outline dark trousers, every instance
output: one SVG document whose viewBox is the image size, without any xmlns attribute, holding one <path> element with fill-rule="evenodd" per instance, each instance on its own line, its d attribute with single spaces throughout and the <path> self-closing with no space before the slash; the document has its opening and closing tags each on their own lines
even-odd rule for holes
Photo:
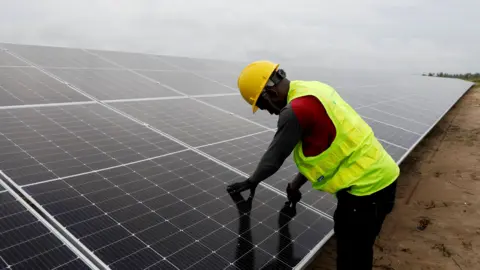
<svg viewBox="0 0 480 270">
<path fill-rule="evenodd" d="M 337 270 L 371 270 L 373 262 L 373 246 L 386 217 L 392 210 L 395 202 L 396 182 L 383 189 L 375 193 L 368 196 L 356 196 L 352 195 L 346 191 L 341 191 L 337 193 L 338 202 L 336 210 L 334 214 L 334 230 L 337 241 Z"/>
</svg>

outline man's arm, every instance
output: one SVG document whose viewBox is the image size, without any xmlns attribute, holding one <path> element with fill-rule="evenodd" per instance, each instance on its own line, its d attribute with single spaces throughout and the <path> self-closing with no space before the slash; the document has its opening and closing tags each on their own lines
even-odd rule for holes
<svg viewBox="0 0 480 270">
<path fill-rule="evenodd" d="M 289 105 L 280 112 L 277 131 L 267 150 L 262 157 L 255 171 L 248 180 L 251 182 L 257 184 L 266 179 L 278 171 L 286 159 L 291 153 L 297 144 L 301 140 L 302 134 L 302 129 L 298 120 L 291 107 Z"/>
<path fill-rule="evenodd" d="M 290 105 L 288 105 L 280 112 L 278 123 L 278 128 L 276 133 L 266 152 L 265 152 L 251 177 L 244 181 L 231 184 L 227 187 L 227 192 L 232 193 L 238 193 L 248 189 L 250 189 L 250 198 L 253 198 L 256 188 L 258 184 L 278 171 L 285 160 L 290 154 L 301 139 L 302 133 L 301 126 Z"/>
<path fill-rule="evenodd" d="M 291 188 L 294 190 L 298 190 L 306 183 L 308 179 L 305 176 L 300 173 L 298 173 L 291 183 Z"/>
</svg>

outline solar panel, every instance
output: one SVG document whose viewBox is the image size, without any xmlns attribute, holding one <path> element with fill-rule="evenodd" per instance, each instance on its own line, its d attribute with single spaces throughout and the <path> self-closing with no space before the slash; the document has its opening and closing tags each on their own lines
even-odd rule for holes
<svg viewBox="0 0 480 270">
<path fill-rule="evenodd" d="M 238 74 L 241 70 L 239 68 L 238 71 L 234 72 L 232 71 L 238 69 L 234 68 L 229 71 L 220 72 L 218 71 L 197 71 L 195 72 L 197 75 L 205 77 L 224 85 L 231 88 L 235 90 L 236 93 L 238 93 L 236 89 L 237 89 L 237 84 Z"/>
<path fill-rule="evenodd" d="M 266 129 L 252 123 L 223 112 L 219 111 L 214 108 L 190 99 L 173 99 L 169 100 L 162 100 L 112 103 L 111 105 L 120 110 L 139 119 L 160 130 L 190 145 L 195 147 L 243 136 L 263 131 Z"/>
<path fill-rule="evenodd" d="M 1 183 L 0 200 L 0 234 L 2 241 L 0 241 L 0 269 L 89 269 L 89 266 L 50 230 L 41 219 L 30 212 L 23 203 L 4 189 L 5 183 L 0 179 Z"/>
<path fill-rule="evenodd" d="M 32 67 L 0 67 L 0 106 L 8 106 L 32 104 L 38 104 L 85 101 L 89 100 L 89 99 L 60 82 L 50 77 L 38 70 Z"/>
<path fill-rule="evenodd" d="M 7 49 L 24 60 L 32 62 L 41 67 L 66 67 L 89 68 L 115 68 L 116 66 L 106 61 L 88 53 L 81 49 L 54 47 L 38 46 L 14 44 L 0 44 L 3 48 Z"/>
<path fill-rule="evenodd" d="M 244 67 L 246 63 L 219 60 L 205 59 L 196 59 L 187 57 L 169 56 L 161 55 L 163 56 L 157 56 L 158 58 L 172 66 L 176 67 L 177 69 L 190 71 L 197 72 L 221 72 L 230 71 L 234 73 L 238 73 Z"/>
<path fill-rule="evenodd" d="M 100 100 L 119 99 L 144 98 L 178 96 L 179 94 L 161 85 L 129 71 L 120 69 L 93 70 L 83 69 L 47 69 L 48 71 L 61 78 L 62 80 L 67 81 L 90 95 Z"/>
<path fill-rule="evenodd" d="M 133 121 L 115 112 L 97 104 L 87 104 L 85 105 L 71 105 L 51 107 L 33 107 L 18 109 L 10 109 L 0 110 L 0 164 L 0 169 L 10 176 L 19 186 L 113 166 L 158 156 L 171 152 L 182 150 L 184 147 Z"/>
<path fill-rule="evenodd" d="M 178 70 L 178 69 L 162 60 L 159 56 L 149 55 L 134 53 L 109 51 L 87 50 L 90 52 L 104 58 L 114 62 L 119 65 L 129 69 L 140 70 Z"/>
<path fill-rule="evenodd" d="M 6 70 L 0 86 L 0 171 L 22 196 L 21 202 L 36 205 L 34 210 L 46 217 L 46 222 L 57 224 L 51 231 L 70 236 L 69 241 L 76 246 L 86 247 L 77 252 L 86 255 L 100 267 L 108 265 L 110 269 L 287 269 L 296 267 L 303 269 L 333 233 L 332 216 L 337 206 L 333 195 L 302 187 L 303 197 L 295 215 L 283 209 L 286 184 L 299 172 L 291 158 L 287 159 L 279 171 L 259 186 L 254 200 L 250 204 L 238 197 L 228 195 L 225 190 L 227 183 L 243 180 L 252 173 L 274 134 L 277 118 L 261 111 L 254 115 L 236 90 L 236 77 L 245 63 L 132 53 L 8 44 L 0 44 L 6 51 L 0 51 L 0 70 Z M 285 68 L 292 79 L 317 79 L 331 84 L 365 119 L 388 152 L 399 163 L 472 84 L 463 81 L 413 76 L 381 76 L 364 73 L 344 73 L 309 67 Z M 87 267 L 75 258 L 64 262 L 65 269 Z M 12 234 L 11 243 L 22 243 L 22 235 Z M 52 262 L 38 255 L 38 265 Z M 0 195 L 11 193 L 0 188 Z M 73 254 L 74 248 L 64 247 Z M 12 220 L 21 227 L 21 221 Z"/>
<path fill-rule="evenodd" d="M 419 120 L 410 119 L 387 112 L 380 111 L 372 107 L 365 107 L 357 110 L 360 115 L 374 119 L 384 123 L 388 123 L 405 131 L 413 132 L 418 133 L 422 133 L 429 129 L 429 125 L 418 121 Z"/>
<path fill-rule="evenodd" d="M 225 94 L 234 93 L 234 90 L 209 79 L 188 72 L 182 71 L 138 71 L 142 74 L 157 81 L 161 82 L 177 90 L 189 95 L 208 94 Z"/>
</svg>

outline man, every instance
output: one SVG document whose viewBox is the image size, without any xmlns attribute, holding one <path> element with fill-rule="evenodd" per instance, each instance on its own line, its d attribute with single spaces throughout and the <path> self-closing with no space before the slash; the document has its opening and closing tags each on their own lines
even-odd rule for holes
<svg viewBox="0 0 480 270">
<path fill-rule="evenodd" d="M 346 103 L 332 87 L 317 81 L 289 81 L 284 71 L 279 69 L 279 65 L 268 61 L 258 61 L 250 64 L 242 71 L 238 79 L 238 86 L 242 96 L 252 107 L 254 114 L 258 109 L 266 110 L 271 114 L 279 115 L 277 132 L 250 179 L 227 186 L 227 192 L 238 193 L 250 189 L 250 197 L 254 196 L 257 185 L 275 173 L 292 152 L 299 172 L 293 181 L 286 186 L 288 200 L 295 203 L 301 199 L 300 187 L 309 180 L 314 189 L 335 194 L 338 200 L 337 208 L 334 214 L 334 229 L 337 240 L 337 269 L 372 269 L 374 242 L 381 229 L 384 219 L 392 210 L 395 198 L 396 180 L 399 175 L 399 167 L 374 136 L 373 131 L 351 107 Z"/>
</svg>

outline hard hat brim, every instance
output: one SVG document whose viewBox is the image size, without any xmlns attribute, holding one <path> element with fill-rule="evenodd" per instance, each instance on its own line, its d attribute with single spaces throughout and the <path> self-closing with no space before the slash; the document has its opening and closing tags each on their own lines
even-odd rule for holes
<svg viewBox="0 0 480 270">
<path fill-rule="evenodd" d="M 256 105 L 259 98 L 268 81 L 268 80 L 269 79 L 265 80 L 261 86 L 260 91 L 259 90 L 252 104 L 252 113 L 255 114 L 259 108 Z M 276 64 L 272 71 L 272 73 L 278 69 L 279 65 L 280 64 Z"/>
<path fill-rule="evenodd" d="M 265 84 L 262 88 L 261 92 L 260 90 L 259 92 L 255 98 L 252 104 L 252 113 L 255 114 L 255 112 L 259 109 L 256 105 L 261 93 L 262 93 L 263 89 L 265 86 Z"/>
</svg>

